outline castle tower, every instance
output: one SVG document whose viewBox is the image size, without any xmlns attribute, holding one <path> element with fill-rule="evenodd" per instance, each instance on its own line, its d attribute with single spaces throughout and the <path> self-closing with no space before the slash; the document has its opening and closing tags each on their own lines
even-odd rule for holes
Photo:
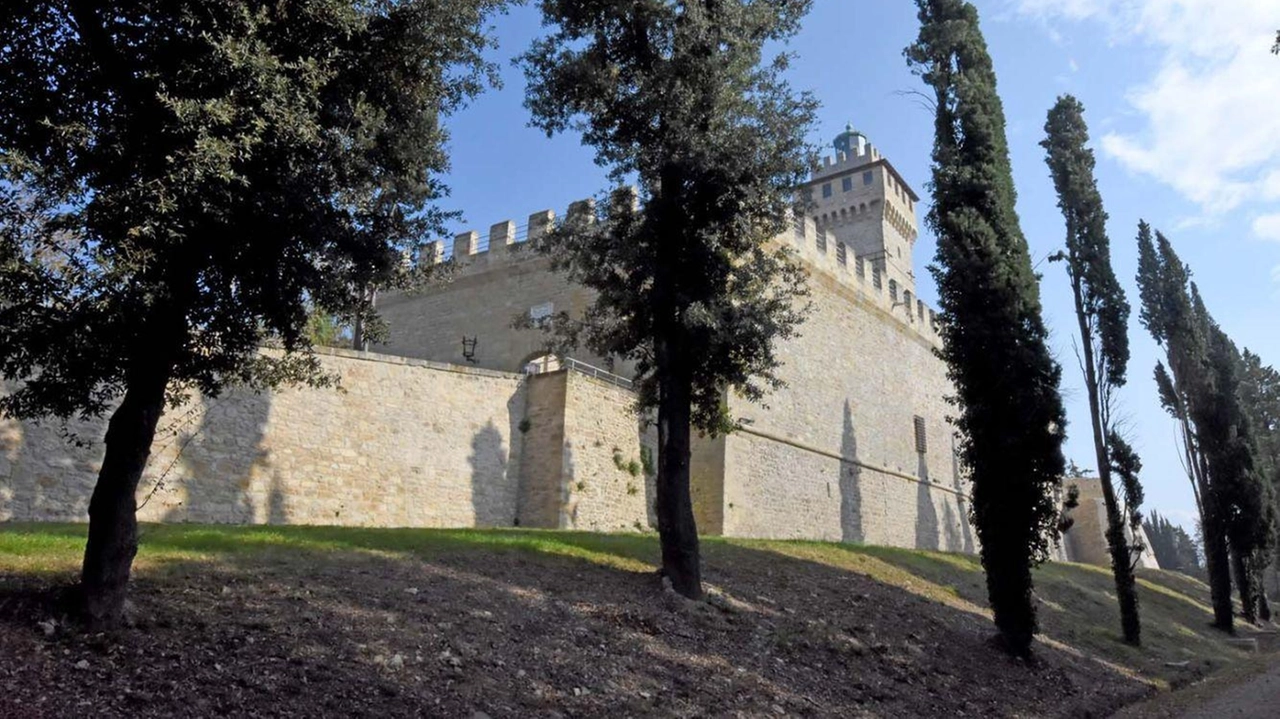
<svg viewBox="0 0 1280 719">
<path fill-rule="evenodd" d="M 918 232 L 914 205 L 920 198 L 862 133 L 847 125 L 845 131 L 834 140 L 835 157 L 826 157 L 814 171 L 807 185 L 812 197 L 810 215 L 832 241 L 842 243 L 864 264 L 869 277 L 875 269 L 895 301 L 906 301 L 916 294 L 915 280 L 912 268 L 912 253 Z"/>
</svg>

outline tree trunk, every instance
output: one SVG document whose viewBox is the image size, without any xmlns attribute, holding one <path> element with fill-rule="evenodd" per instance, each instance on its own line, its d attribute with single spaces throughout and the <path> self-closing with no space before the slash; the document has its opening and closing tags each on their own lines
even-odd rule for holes
<svg viewBox="0 0 1280 719">
<path fill-rule="evenodd" d="M 691 599 L 702 599 L 701 575 L 699 542 L 690 491 L 690 459 L 692 379 L 685 356 L 685 348 L 668 336 L 655 337 L 656 378 L 659 386 L 658 420 L 658 474 L 656 482 L 656 510 L 662 555 L 662 572 L 671 582 L 674 590 Z"/>
<path fill-rule="evenodd" d="M 1206 571 L 1209 582 L 1214 613 L 1213 626 L 1229 633 L 1234 633 L 1234 624 L 1231 594 L 1230 560 L 1226 537 L 1220 530 L 1218 514 L 1218 500 L 1212 488 L 1202 487 L 1202 499 L 1205 511 L 1202 521 L 1202 531 L 1206 564 Z"/>
<path fill-rule="evenodd" d="M 1184 441 L 1184 449 L 1191 481 L 1196 494 L 1205 559 L 1206 576 L 1210 587 L 1214 616 L 1213 626 L 1229 633 L 1234 633 L 1234 623 L 1231 596 L 1230 561 L 1225 535 L 1220 530 L 1219 505 L 1214 488 L 1209 485 L 1204 457 L 1195 444 L 1195 437 L 1190 421 L 1185 415 L 1187 403 L 1183 400 L 1184 415 L 1179 419 Z M 1175 373 L 1175 384 L 1179 374 L 1171 361 L 1170 368 Z"/>
<path fill-rule="evenodd" d="M 149 362 L 130 373 L 123 401 L 111 416 L 105 440 L 106 451 L 89 506 L 89 530 L 82 570 L 82 587 L 86 619 L 91 628 L 102 629 L 118 626 L 122 620 L 131 565 L 137 549 L 136 490 L 146 464 L 158 422 L 164 410 L 165 391 L 173 364 Z"/>
<path fill-rule="evenodd" d="M 1231 548 L 1231 555 L 1232 568 L 1242 609 L 1241 616 L 1243 620 L 1251 624 L 1257 624 L 1257 618 L 1255 590 L 1248 559 L 1239 549 Z"/>
<path fill-rule="evenodd" d="M 1266 588 L 1265 581 L 1260 581 L 1257 586 L 1256 595 L 1258 607 L 1258 614 L 1260 619 L 1266 622 L 1270 622 L 1272 618 L 1272 614 L 1269 606 L 1269 602 L 1266 595 Z"/>
<path fill-rule="evenodd" d="M 1126 643 L 1136 646 L 1141 644 L 1140 635 L 1141 629 L 1136 586 L 1130 549 L 1125 533 L 1126 522 L 1119 507 L 1112 480 L 1110 456 L 1101 405 L 1098 374 L 1094 360 L 1093 338 L 1085 312 L 1080 281 L 1073 273 L 1072 283 L 1076 312 L 1080 333 L 1094 445 L 1099 479 L 1103 495 L 1108 527 L 1106 533 L 1119 605 L 1123 635 Z"/>
<path fill-rule="evenodd" d="M 359 312 L 356 316 L 353 324 L 352 341 L 352 348 L 357 351 L 368 351 L 370 344 L 366 335 L 365 326 L 365 319 L 366 313 L 371 313 L 376 306 L 377 292 L 376 287 L 361 288 L 361 307 Z"/>
</svg>

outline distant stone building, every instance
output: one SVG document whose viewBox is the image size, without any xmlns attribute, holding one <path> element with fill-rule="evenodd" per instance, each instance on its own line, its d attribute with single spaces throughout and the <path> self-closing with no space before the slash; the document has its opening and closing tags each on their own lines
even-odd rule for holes
<svg viewBox="0 0 1280 719">
<path fill-rule="evenodd" d="M 1067 556 L 1072 561 L 1110 567 L 1111 559 L 1106 538 L 1107 518 L 1101 482 L 1097 477 L 1076 477 L 1063 480 L 1064 489 L 1073 485 L 1079 489 L 1078 506 L 1069 513 L 1073 523 L 1064 538 L 1064 547 Z M 1145 531 L 1140 526 L 1135 534 L 1130 528 L 1125 531 L 1131 546 L 1139 542 L 1143 548 L 1134 561 L 1135 567 L 1158 569 L 1159 565 Z"/>
</svg>

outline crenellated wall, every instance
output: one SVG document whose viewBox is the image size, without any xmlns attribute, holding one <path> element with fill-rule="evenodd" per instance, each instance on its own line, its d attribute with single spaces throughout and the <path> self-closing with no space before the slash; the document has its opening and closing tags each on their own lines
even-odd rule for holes
<svg viewBox="0 0 1280 719">
<path fill-rule="evenodd" d="M 513 328 L 516 318 L 533 313 L 566 311 L 572 316 L 581 316 L 594 299 L 593 291 L 570 283 L 550 269 L 548 258 L 533 251 L 526 241 L 541 236 L 555 221 L 555 214 L 548 210 L 532 214 L 522 226 L 509 219 L 494 224 L 484 236 L 473 230 L 456 235 L 440 281 L 418 292 L 390 294 L 380 300 L 379 311 L 390 327 L 389 339 L 378 351 L 429 360 L 465 364 L 462 337 L 477 340 L 474 360 L 477 367 L 517 372 L 530 360 L 543 354 L 546 339 L 538 332 Z M 811 274 L 831 278 L 902 325 L 935 345 L 939 342 L 936 313 L 922 302 L 896 270 L 886 269 L 882 261 L 867 261 L 811 216 L 793 220 L 793 229 L 776 237 L 775 242 L 792 248 Z M 431 261 L 446 263 L 445 243 L 436 242 L 425 256 Z M 592 365 L 607 366 L 606 359 L 581 351 L 573 356 Z M 626 366 L 612 368 L 626 376 Z"/>
<path fill-rule="evenodd" d="M 605 360 L 583 353 L 548 361 L 542 334 L 513 326 L 516 319 L 563 312 L 580 317 L 595 299 L 591 291 L 568 282 L 528 245 L 555 224 L 555 213 L 542 210 L 521 224 L 508 220 L 432 245 L 423 260 L 440 266 L 440 281 L 420 292 L 385 295 L 378 302 L 391 334 L 379 354 L 327 351 L 323 362 L 342 377 L 344 391 L 292 389 L 261 396 L 236 391 L 214 401 L 197 400 L 167 416 L 142 488 L 144 495 L 162 481 L 140 516 L 160 521 L 273 522 L 391 526 L 522 526 L 610 531 L 651 529 L 654 487 L 647 467 L 656 456 L 655 431 L 633 413 L 628 365 L 584 372 L 574 361 L 607 368 Z M 952 391 L 939 357 L 938 316 L 915 296 L 908 251 L 914 238 L 914 195 L 874 147 L 816 169 L 815 184 L 872 168 L 878 180 L 799 217 L 774 242 L 793 251 L 809 275 L 813 310 L 798 334 L 777 346 L 784 386 L 759 406 L 728 396 L 731 412 L 747 421 L 741 432 L 694 442 L 691 463 L 694 510 L 703 533 L 739 536 L 829 539 L 962 551 L 976 549 L 944 400 Z M 50 429 L 0 421 L 0 519 L 83 519 L 101 448 L 71 449 Z M 907 248 L 906 271 L 885 254 L 860 255 L 859 247 L 890 247 L 889 240 Z M 841 216 L 837 204 L 877 200 L 865 217 Z M 859 222 L 878 227 L 863 239 L 849 234 Z M 87 439 L 101 439 L 101 423 L 79 428 Z M 570 206 L 569 214 L 591 209 L 584 201 Z"/>
<path fill-rule="evenodd" d="M 692 466 L 695 511 L 703 531 L 728 535 L 832 539 L 973 552 L 976 540 L 968 523 L 967 490 L 958 474 L 946 399 L 952 390 L 939 357 L 938 316 L 879 262 L 866 261 L 812 216 L 800 217 L 774 241 L 792 250 L 808 273 L 813 309 L 797 336 L 778 346 L 786 386 L 769 396 L 762 407 L 730 397 L 732 411 L 749 422 L 741 433 L 694 442 Z M 492 225 L 487 246 L 476 232 L 461 233 L 453 244 L 451 282 L 416 296 L 390 298 L 382 308 L 392 328 L 391 352 L 457 361 L 462 334 L 476 338 L 478 366 L 514 370 L 542 352 L 543 339 L 537 332 L 512 329 L 514 317 L 535 308 L 581 315 L 594 297 L 550 271 L 547 259 L 526 249 L 522 237 L 539 234 L 555 220 L 551 212 L 539 212 L 523 227 L 508 220 Z M 548 434 L 534 442 L 537 461 L 562 473 L 556 490 L 530 501 L 540 509 L 537 527 L 608 527 L 575 505 L 578 493 L 609 492 L 595 478 L 616 478 L 608 462 L 592 466 L 583 480 L 569 421 L 530 432 Z M 573 402 L 569 376 L 553 374 L 536 378 L 529 391 L 549 393 L 569 407 Z M 881 161 L 874 148 L 867 147 L 863 159 Z M 600 359 L 577 354 L 576 359 L 599 365 Z M 917 452 L 917 422 L 925 448 Z"/>
<path fill-rule="evenodd" d="M 865 285 L 836 275 L 811 274 L 812 310 L 799 335 L 778 346 L 786 388 L 768 398 L 764 407 L 731 398 L 731 411 L 746 420 L 746 430 L 726 438 L 724 532 L 730 535 L 826 539 L 973 552 L 977 543 L 968 522 L 967 490 L 956 461 L 946 396 L 951 392 L 945 366 L 935 354 L 937 338 L 928 322 L 905 323 L 892 316 L 883 296 L 865 292 Z"/>
</svg>

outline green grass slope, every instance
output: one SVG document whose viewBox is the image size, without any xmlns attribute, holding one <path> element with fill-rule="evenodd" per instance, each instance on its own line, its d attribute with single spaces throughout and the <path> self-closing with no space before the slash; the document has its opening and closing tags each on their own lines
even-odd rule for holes
<svg viewBox="0 0 1280 719">
<path fill-rule="evenodd" d="M 51 717 L 89 703 L 104 712 L 138 712 L 130 697 L 146 695 L 144 716 L 183 711 L 377 714 L 589 716 L 609 712 L 640 716 L 762 715 L 840 716 L 1101 716 L 1161 688 L 1180 685 L 1248 658 L 1211 627 L 1207 586 L 1184 576 L 1160 571 L 1140 571 L 1143 647 L 1122 644 L 1111 576 L 1102 568 L 1055 562 L 1035 575 L 1042 631 L 1034 664 L 1009 660 L 992 647 L 983 575 L 975 556 L 829 543 L 707 539 L 703 548 L 711 602 L 694 605 L 664 591 L 653 573 L 659 553 L 655 537 L 516 530 L 439 530 L 144 525 L 133 590 L 140 625 L 102 640 L 66 631 L 48 601 L 49 589 L 73 582 L 84 544 L 84 525 L 0 525 L 0 674 L 15 691 L 0 700 L 0 713 Z M 90 680 L 51 695 L 42 682 L 77 670 Z"/>
</svg>

